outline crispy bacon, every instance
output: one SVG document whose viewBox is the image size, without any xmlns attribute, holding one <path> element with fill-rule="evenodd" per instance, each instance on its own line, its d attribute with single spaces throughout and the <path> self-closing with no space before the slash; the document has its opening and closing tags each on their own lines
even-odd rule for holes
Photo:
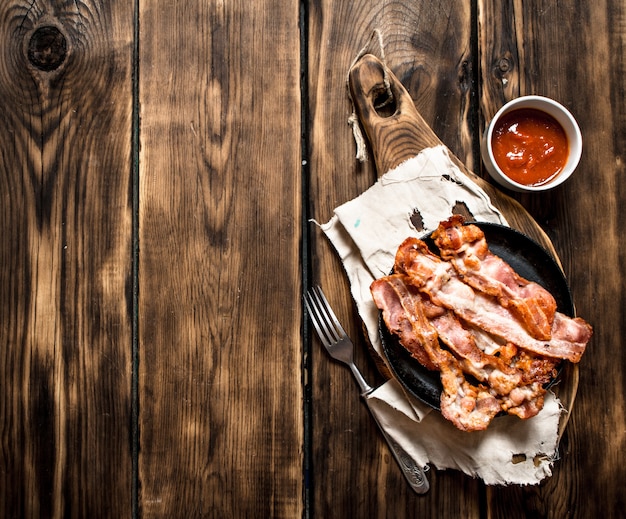
<svg viewBox="0 0 626 519">
<path fill-rule="evenodd" d="M 452 312 L 449 311 L 432 321 L 441 341 L 459 358 L 465 372 L 482 382 L 488 382 L 490 386 L 497 394 L 505 395 L 522 382 L 522 374 L 504 363 L 498 356 L 485 354 L 477 345 L 471 330 L 465 327 Z"/>
<path fill-rule="evenodd" d="M 538 340 L 533 337 L 510 308 L 502 305 L 495 297 L 475 290 L 461 279 L 451 264 L 430 252 L 426 244 L 415 238 L 409 238 L 401 245 L 396 258 L 395 268 L 404 273 L 419 290 L 427 294 L 434 303 L 455 312 L 461 319 L 496 336 L 512 342 L 523 349 L 545 356 L 578 362 L 592 334 L 591 327 L 581 318 L 570 318 L 555 311 L 550 340 Z"/>
<path fill-rule="evenodd" d="M 454 218 L 441 224 L 434 236 L 444 258 L 432 253 L 423 241 L 410 237 L 398 248 L 393 274 L 375 281 L 371 285 L 372 296 L 389 330 L 398 336 L 401 344 L 424 366 L 431 370 L 439 370 L 443 388 L 440 402 L 442 415 L 460 429 L 467 431 L 484 429 L 501 410 L 524 419 L 536 415 L 543 407 L 546 383 L 552 380 L 561 359 L 578 362 L 592 334 L 592 328 L 582 319 L 568 317 L 556 311 L 556 304 L 551 294 L 537 284 L 521 278 L 508 264 L 490 252 L 482 232 L 476 225 L 462 226 L 462 220 Z"/>
<path fill-rule="evenodd" d="M 501 409 L 497 399 L 483 386 L 475 386 L 467 381 L 457 359 L 449 352 L 440 348 L 437 331 L 428 319 L 437 318 L 442 311 L 428 302 L 422 294 L 413 287 L 405 283 L 406 276 L 401 275 L 391 275 L 372 282 L 371 291 L 376 303 L 383 313 L 383 318 L 390 331 L 398 335 L 403 346 L 423 365 L 429 369 L 440 370 L 443 390 L 440 402 L 442 415 L 453 423 L 458 428 L 465 431 L 485 429 L 494 417 Z"/>
<path fill-rule="evenodd" d="M 449 311 L 431 320 L 441 340 L 459 360 L 459 364 L 462 370 L 490 388 L 490 392 L 497 398 L 501 410 L 526 418 L 533 416 L 541 409 L 542 405 L 530 404 L 535 401 L 542 401 L 545 391 L 543 384 L 549 382 L 555 374 L 555 360 L 537 359 L 509 344 L 502 348 L 492 349 L 492 354 L 487 353 L 479 348 L 478 343 L 485 340 L 484 335 L 478 334 L 480 340 L 476 341 L 477 330 L 463 325 L 453 313 Z M 499 355 L 503 349 L 508 355 Z"/>
<path fill-rule="evenodd" d="M 453 423 L 459 429 L 465 431 L 476 431 L 486 429 L 494 418 L 501 410 L 499 403 L 495 396 L 491 394 L 484 385 L 474 385 L 467 381 L 457 361 L 452 355 L 448 354 L 448 362 L 442 365 L 441 378 L 443 389 L 440 404 L 442 416 Z"/>
<path fill-rule="evenodd" d="M 541 340 L 548 340 L 552 334 L 552 327 L 556 310 L 556 303 L 553 296 L 537 283 L 529 281 L 518 275 L 508 263 L 490 252 L 483 231 L 475 225 L 463 225 L 463 217 L 453 216 L 447 221 L 443 222 L 433 234 L 433 240 L 439 249 L 442 258 L 449 261 L 465 282 L 477 290 L 497 298 L 500 304 L 510 309 L 526 327 L 529 333 L 535 338 Z"/>
<path fill-rule="evenodd" d="M 419 363 L 430 370 L 439 370 L 441 361 L 438 357 L 439 344 L 436 331 L 428 320 L 422 302 L 424 296 L 414 287 L 407 286 L 404 282 L 404 276 L 398 275 L 391 275 L 373 282 L 370 288 L 376 305 L 382 312 L 383 318 L 389 331 L 398 335 L 402 344 Z"/>
</svg>

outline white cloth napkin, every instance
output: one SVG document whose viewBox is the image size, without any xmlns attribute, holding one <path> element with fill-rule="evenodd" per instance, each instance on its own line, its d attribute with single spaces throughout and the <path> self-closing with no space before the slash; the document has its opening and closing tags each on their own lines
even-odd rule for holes
<svg viewBox="0 0 626 519">
<path fill-rule="evenodd" d="M 463 203 L 476 220 L 508 225 L 503 216 L 491 203 L 485 192 L 460 171 L 451 160 L 445 146 L 438 146 L 426 150 L 380 177 L 378 182 L 360 196 L 336 208 L 330 221 L 321 227 L 341 258 L 350 283 L 352 296 L 367 329 L 368 338 L 376 352 L 385 360 L 378 332 L 378 310 L 373 302 L 369 287 L 374 279 L 387 275 L 392 269 L 397 248 L 406 237 L 422 235 L 433 230 L 452 214 L 453 206 Z M 406 393 L 398 381 L 391 379 L 369 395 L 371 406 L 385 430 L 422 466 L 433 465 L 439 469 L 458 469 L 473 477 L 479 477 L 487 484 L 535 484 L 550 475 L 558 445 L 558 427 L 562 406 L 554 394 L 548 392 L 542 412 L 527 421 L 511 416 L 497 417 L 485 432 L 461 432 L 438 413 Z M 417 230 L 411 219 L 422 222 L 423 229 Z"/>
</svg>

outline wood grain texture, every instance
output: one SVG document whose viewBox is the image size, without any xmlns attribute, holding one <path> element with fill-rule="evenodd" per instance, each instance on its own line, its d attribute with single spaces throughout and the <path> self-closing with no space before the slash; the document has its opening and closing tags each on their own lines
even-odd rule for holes
<svg viewBox="0 0 626 519">
<path fill-rule="evenodd" d="M 624 225 L 626 130 L 626 5 L 618 0 L 556 2 L 549 0 L 458 0 L 240 1 L 3 0 L 0 9 L 0 517 L 235 517 L 620 518 L 626 509 L 625 422 L 626 251 L 620 232 Z M 348 370 L 329 359 L 302 318 L 301 281 L 320 283 L 357 346 L 357 363 L 372 384 L 384 381 L 370 355 L 339 259 L 314 223 L 302 236 L 304 218 L 328 221 L 334 208 L 365 191 L 379 175 L 371 146 L 369 163 L 358 163 L 349 123 L 348 70 L 360 50 L 382 57 L 407 91 L 424 122 L 495 197 L 499 193 L 480 166 L 477 143 L 486 122 L 505 101 L 521 94 L 542 93 L 563 102 L 578 119 L 585 142 L 578 174 L 556 190 L 536 196 L 505 193 L 513 208 L 522 205 L 539 224 L 538 235 L 554 246 L 569 280 L 578 313 L 592 323 L 596 333 L 581 363 L 577 397 L 551 478 L 536 487 L 488 487 L 455 471 L 429 471 L 431 492 L 421 497 L 411 493 L 359 395 Z"/>
<path fill-rule="evenodd" d="M 106 510 L 114 516 L 125 516 L 131 508 L 131 316 L 130 312 L 131 208 L 130 200 L 131 160 L 131 128 L 132 6 L 126 2 L 36 2 L 7 0 L 0 5 L 0 104 L 0 310 L 0 516 L 5 517 L 96 517 Z"/>
<path fill-rule="evenodd" d="M 542 225 L 554 244 L 569 280 L 578 314 L 584 316 L 595 328 L 594 337 L 580 366 L 580 381 L 576 402 L 561 447 L 561 458 L 555 465 L 554 475 L 537 489 L 489 489 L 488 502 L 494 517 L 510 517 L 510 509 L 517 509 L 520 517 L 622 517 L 625 505 L 621 490 L 626 484 L 626 470 L 620 461 L 624 446 L 624 405 L 625 383 L 623 370 L 626 360 L 623 343 L 625 321 L 623 313 L 625 288 L 623 247 L 619 246 L 624 217 L 618 206 L 625 192 L 622 186 L 625 118 L 622 79 L 616 81 L 616 75 L 624 71 L 624 6 L 618 2 L 575 2 L 564 5 L 547 2 L 496 2 L 480 1 L 479 42 L 482 76 L 480 99 L 483 116 L 487 121 L 503 102 L 518 95 L 535 94 L 546 95 L 558 100 L 570 109 L 580 124 L 584 142 L 583 158 L 574 177 L 560 187 L 539 197 L 516 196 Z"/>
<path fill-rule="evenodd" d="M 470 47 L 471 12 L 457 2 L 441 2 L 431 5 L 413 2 L 358 2 L 347 3 L 322 2 L 309 6 L 309 56 L 310 166 L 311 170 L 310 215 L 322 223 L 330 218 L 333 208 L 365 191 L 375 181 L 377 174 L 373 161 L 362 164 L 355 161 L 355 145 L 347 121 L 352 111 L 347 90 L 348 70 L 362 48 L 381 58 L 381 50 L 375 37 L 371 38 L 375 28 L 381 32 L 387 64 L 405 86 L 425 119 L 444 136 L 464 159 L 472 156 L 473 148 L 466 132 L 469 96 L 466 74 Z M 480 517 L 479 483 L 454 472 L 428 472 L 432 491 L 426 496 L 418 496 L 409 489 L 367 410 L 358 397 L 358 391 L 348 370 L 330 361 L 316 341 L 313 345 L 313 485 L 312 512 L 319 517 Z M 352 305 L 343 269 L 334 252 L 318 229 L 311 230 L 313 278 L 323 287 L 340 318 L 357 344 L 356 361 L 370 383 L 383 381 L 368 353 L 356 311 Z"/>
<path fill-rule="evenodd" d="M 303 512 L 303 433 L 300 330 L 300 273 L 298 255 L 300 235 L 300 119 L 298 2 L 153 2 L 141 2 L 140 20 L 144 30 L 141 47 L 140 262 L 140 458 L 141 512 L 144 517 L 300 517 Z"/>
<path fill-rule="evenodd" d="M 373 156 L 377 172 L 379 176 L 395 168 L 405 161 L 415 156 L 426 148 L 438 146 L 441 142 L 417 111 L 409 94 L 397 77 L 387 68 L 383 62 L 371 54 L 366 54 L 353 64 L 349 71 L 348 78 L 350 93 L 360 125 L 366 134 Z"/>
</svg>

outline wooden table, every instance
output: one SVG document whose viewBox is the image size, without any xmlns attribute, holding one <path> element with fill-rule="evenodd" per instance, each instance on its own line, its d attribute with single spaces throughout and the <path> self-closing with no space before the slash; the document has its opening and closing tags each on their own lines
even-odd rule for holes
<svg viewBox="0 0 626 519">
<path fill-rule="evenodd" d="M 5 517 L 466 517 L 625 517 L 626 355 L 624 228 L 626 128 L 626 3 L 614 1 L 472 1 L 352 2 L 119 0 L 74 2 L 6 0 L 0 4 L 0 420 L 0 516 Z M 522 94 L 543 94 L 563 102 L 578 118 L 584 137 L 584 153 L 577 175 L 560 188 L 540 195 L 515 195 L 551 238 L 564 266 L 578 310 L 596 329 L 581 365 L 578 395 L 551 478 L 534 487 L 488 487 L 455 471 L 430 471 L 431 492 L 421 497 L 409 490 L 345 368 L 329 360 L 303 319 L 301 295 L 310 284 L 320 282 L 357 345 L 357 362 L 372 384 L 383 381 L 369 355 L 342 268 L 328 241 L 308 219 L 327 220 L 335 207 L 366 190 L 377 178 L 373 162 L 359 164 L 347 119 L 351 110 L 346 88 L 346 71 L 375 28 L 381 30 L 387 64 L 409 91 L 419 112 L 442 140 L 470 169 L 483 176 L 477 142 L 485 123 L 505 101 Z"/>
</svg>

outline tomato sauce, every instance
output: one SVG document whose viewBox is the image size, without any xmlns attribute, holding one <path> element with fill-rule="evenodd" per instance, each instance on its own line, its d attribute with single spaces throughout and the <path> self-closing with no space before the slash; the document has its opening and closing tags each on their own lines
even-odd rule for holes
<svg viewBox="0 0 626 519">
<path fill-rule="evenodd" d="M 563 170 L 569 155 L 569 144 L 565 132 L 559 123 L 550 115 L 540 110 L 527 108 L 514 110 L 504 115 L 493 130 L 492 139 L 492 148 L 494 157 L 501 170 L 510 178 L 518 183 L 530 186 L 536 186 L 544 184 L 556 177 Z"/>
</svg>

